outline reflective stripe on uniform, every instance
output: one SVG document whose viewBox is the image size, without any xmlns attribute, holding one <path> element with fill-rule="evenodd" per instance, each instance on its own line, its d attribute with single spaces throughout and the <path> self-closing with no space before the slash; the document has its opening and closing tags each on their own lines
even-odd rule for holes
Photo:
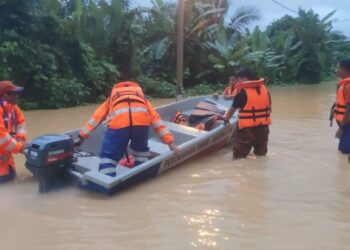
<svg viewBox="0 0 350 250">
<path fill-rule="evenodd" d="M 166 135 L 166 134 L 170 134 L 170 131 L 166 128 L 162 130 L 157 133 L 162 137 Z"/>
<path fill-rule="evenodd" d="M 101 158 L 99 162 L 101 164 L 111 164 L 116 165 L 117 163 L 118 162 L 112 159 L 106 158 Z"/>
<path fill-rule="evenodd" d="M 129 112 L 129 108 L 121 108 L 116 110 L 110 114 L 109 114 L 107 118 L 107 122 L 108 122 L 116 116 L 121 114 L 123 113 L 127 113 Z M 135 112 L 141 112 L 148 113 L 148 110 L 146 108 L 142 107 L 131 107 L 130 110 L 132 113 Z"/>
<path fill-rule="evenodd" d="M 134 157 L 134 160 L 140 162 L 144 162 L 148 161 L 150 156 L 150 152 L 148 151 L 140 152 L 142 151 L 136 151 L 130 148 L 130 150 L 131 150 Z"/>
<path fill-rule="evenodd" d="M 16 134 L 26 134 L 26 130 L 24 129 L 16 129 Z"/>
<path fill-rule="evenodd" d="M 150 156 L 150 152 L 149 151 L 143 152 L 132 150 L 132 152 L 134 156 L 145 157 L 149 157 Z"/>
<path fill-rule="evenodd" d="M 19 134 L 26 134 L 26 129 L 25 124 L 21 124 L 17 125 L 16 129 L 16 133 Z"/>
<path fill-rule="evenodd" d="M 92 132 L 90 130 L 84 127 L 85 128 L 82 128 L 81 132 L 86 135 L 90 134 Z"/>
<path fill-rule="evenodd" d="M 165 125 L 162 121 L 157 121 L 153 123 L 152 126 L 156 129 L 162 126 L 166 126 Z"/>
<path fill-rule="evenodd" d="M 17 141 L 16 140 L 12 138 L 12 139 L 9 145 L 6 146 L 5 150 L 10 151 L 11 151 L 16 147 Z"/>
<path fill-rule="evenodd" d="M 6 135 L 0 138 L 0 145 L 2 145 L 6 143 L 6 142 L 12 138 L 9 134 L 6 134 Z"/>
<path fill-rule="evenodd" d="M 92 118 L 88 121 L 88 125 L 89 123 L 93 128 L 94 126 L 94 128 L 98 126 L 98 123 Z"/>
</svg>

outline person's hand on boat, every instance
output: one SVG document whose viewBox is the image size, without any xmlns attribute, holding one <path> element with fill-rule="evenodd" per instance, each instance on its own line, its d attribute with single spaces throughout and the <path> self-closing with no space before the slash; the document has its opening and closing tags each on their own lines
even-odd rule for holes
<svg viewBox="0 0 350 250">
<path fill-rule="evenodd" d="M 220 115 L 218 115 L 216 116 L 217 120 L 221 120 L 225 122 L 224 123 L 225 125 L 229 125 L 230 124 L 229 119 L 228 120 L 224 114 L 224 116 Z"/>
<path fill-rule="evenodd" d="M 339 127 L 335 135 L 335 138 L 339 138 L 338 139 L 342 137 L 343 133 L 343 128 L 341 127 Z"/>
<path fill-rule="evenodd" d="M 218 120 L 224 120 L 225 118 L 225 117 L 221 115 L 217 115 L 216 118 Z"/>
<path fill-rule="evenodd" d="M 171 151 L 172 150 L 174 152 L 179 152 L 180 150 L 176 145 L 176 144 L 172 142 L 173 143 L 168 144 L 168 145 Z"/>
<path fill-rule="evenodd" d="M 25 143 L 28 147 L 28 142 L 27 141 L 20 138 L 15 138 L 16 140 L 17 141 L 23 145 L 23 148 Z"/>
<path fill-rule="evenodd" d="M 25 152 L 27 152 L 30 145 L 27 141 L 20 142 L 22 143 L 22 151 L 21 149 L 20 153 L 25 154 L 27 153 Z"/>
<path fill-rule="evenodd" d="M 80 137 L 75 138 L 73 142 L 75 147 L 77 147 L 81 145 L 83 143 L 84 139 L 83 138 L 79 136 Z"/>
</svg>

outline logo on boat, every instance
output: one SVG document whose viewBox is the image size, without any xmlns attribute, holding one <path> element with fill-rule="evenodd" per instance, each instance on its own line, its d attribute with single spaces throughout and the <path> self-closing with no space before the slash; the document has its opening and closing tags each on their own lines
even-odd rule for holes
<svg viewBox="0 0 350 250">
<path fill-rule="evenodd" d="M 196 147 L 194 146 L 190 148 L 189 148 L 178 153 L 171 157 L 166 160 L 165 161 L 163 165 L 160 170 L 163 171 L 164 171 L 175 165 L 176 165 L 177 162 L 180 162 L 188 158 L 188 157 L 196 152 Z"/>
<path fill-rule="evenodd" d="M 229 136 L 230 129 L 225 129 L 221 131 L 216 135 L 210 138 L 207 138 L 197 144 L 192 146 L 189 148 L 185 149 L 178 153 L 177 153 L 164 161 L 160 167 L 159 171 L 158 172 L 160 173 L 165 171 L 189 158 L 197 153 L 202 151 L 202 150 L 211 146 L 217 142 L 226 138 L 227 140 L 227 136 Z"/>
</svg>

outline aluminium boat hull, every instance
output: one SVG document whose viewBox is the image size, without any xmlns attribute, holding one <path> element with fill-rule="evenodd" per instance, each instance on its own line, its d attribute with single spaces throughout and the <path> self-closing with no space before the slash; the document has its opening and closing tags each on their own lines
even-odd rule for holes
<svg viewBox="0 0 350 250">
<path fill-rule="evenodd" d="M 149 140 L 149 145 L 152 158 L 143 164 L 130 168 L 117 165 L 117 174 L 114 178 L 98 172 L 99 157 L 98 157 L 106 128 L 106 124 L 100 125 L 80 147 L 80 152 L 75 155 L 75 160 L 72 166 L 68 171 L 72 175 L 78 180 L 79 186 L 85 189 L 109 195 L 142 181 L 158 175 L 179 165 L 184 162 L 201 154 L 214 153 L 214 151 L 228 143 L 236 126 L 236 116 L 230 119 L 230 124 L 225 125 L 222 121 L 217 121 L 214 126 L 210 131 L 201 131 L 191 127 L 175 124 L 170 122 L 172 117 L 177 110 L 188 116 L 199 102 L 206 101 L 213 103 L 217 106 L 218 111 L 227 111 L 232 104 L 232 100 L 226 100 L 221 97 L 216 99 L 207 96 L 188 99 L 178 102 L 169 104 L 156 109 L 163 121 L 174 135 L 175 143 L 181 151 L 175 153 L 169 149 L 167 145 L 162 144 L 158 136 L 152 131 L 150 131 Z M 74 138 L 78 136 L 79 130 L 75 130 L 66 133 Z"/>
</svg>

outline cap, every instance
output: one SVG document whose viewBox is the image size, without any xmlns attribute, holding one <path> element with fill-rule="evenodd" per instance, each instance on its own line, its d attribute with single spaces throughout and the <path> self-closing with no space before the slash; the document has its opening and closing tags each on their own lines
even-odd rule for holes
<svg viewBox="0 0 350 250">
<path fill-rule="evenodd" d="M 19 92 L 23 91 L 24 88 L 19 86 L 14 85 L 11 81 L 0 81 L 0 95 L 1 95 L 11 92 Z"/>
</svg>

